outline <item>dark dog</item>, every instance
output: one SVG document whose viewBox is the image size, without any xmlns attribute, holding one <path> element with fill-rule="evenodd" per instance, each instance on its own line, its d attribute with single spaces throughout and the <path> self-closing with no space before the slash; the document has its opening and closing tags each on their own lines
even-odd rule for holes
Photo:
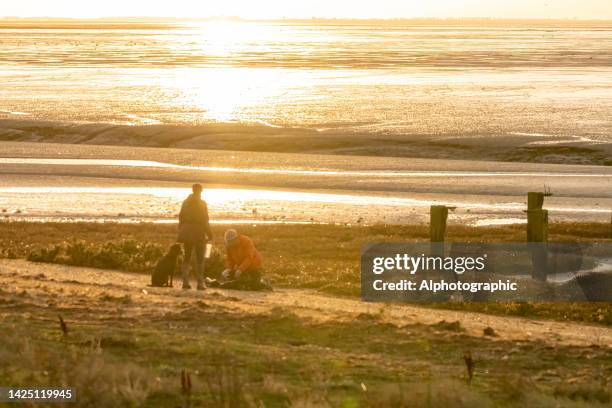
<svg viewBox="0 0 612 408">
<path fill-rule="evenodd" d="M 179 262 L 179 260 L 182 254 L 182 248 L 180 244 L 173 244 L 170 248 L 167 254 L 162 257 L 158 262 L 152 274 L 151 286 L 158 287 L 173 287 L 173 276 Z"/>
</svg>

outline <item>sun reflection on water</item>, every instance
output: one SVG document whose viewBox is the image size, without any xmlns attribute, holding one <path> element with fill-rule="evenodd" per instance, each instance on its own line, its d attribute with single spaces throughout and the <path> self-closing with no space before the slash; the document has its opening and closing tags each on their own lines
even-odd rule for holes
<svg viewBox="0 0 612 408">
<path fill-rule="evenodd" d="M 222 122 L 260 122 L 266 120 L 260 109 L 254 109 L 265 104 L 271 104 L 272 100 L 287 92 L 289 88 L 297 82 L 291 73 L 269 68 L 227 66 L 219 68 L 219 62 L 229 62 L 237 54 L 252 53 L 254 58 L 259 44 L 268 44 L 276 35 L 279 28 L 250 22 L 243 22 L 228 20 L 221 20 L 187 24 L 191 33 L 194 29 L 197 34 L 188 37 L 196 42 L 184 45 L 191 47 L 194 59 L 205 58 L 210 64 L 202 66 L 174 69 L 172 74 L 162 78 L 161 88 L 175 90 L 175 103 L 180 106 L 187 106 L 194 111 L 193 119 L 198 120 Z M 250 107 L 252 111 L 259 111 L 250 118 L 247 111 Z"/>
<path fill-rule="evenodd" d="M 176 99 L 180 100 L 179 105 L 190 106 L 201 114 L 201 120 L 211 120 L 219 122 L 259 122 L 264 119 L 260 114 L 257 120 L 248 116 L 248 110 L 264 104 L 273 98 L 285 92 L 290 85 L 279 79 L 278 74 L 272 70 L 264 69 L 201 68 L 189 68 L 177 70 L 161 85 L 166 88 L 175 89 L 178 95 Z"/>
</svg>

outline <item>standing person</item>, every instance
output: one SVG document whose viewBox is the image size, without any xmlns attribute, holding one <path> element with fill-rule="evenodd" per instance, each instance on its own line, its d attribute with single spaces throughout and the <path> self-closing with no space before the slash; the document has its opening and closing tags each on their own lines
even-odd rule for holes
<svg viewBox="0 0 612 408">
<path fill-rule="evenodd" d="M 206 202 L 200 197 L 203 189 L 202 184 L 194 184 L 192 187 L 192 194 L 188 196 L 183 203 L 179 215 L 179 231 L 178 242 L 183 243 L 185 256 L 181 268 L 183 283 L 183 289 L 190 289 L 189 278 L 189 267 L 191 263 L 191 258 L 195 253 L 197 282 L 197 290 L 204 290 L 206 287 L 204 281 L 204 246 L 206 242 L 212 240 L 213 238 L 209 223 L 208 211 Z"/>
</svg>

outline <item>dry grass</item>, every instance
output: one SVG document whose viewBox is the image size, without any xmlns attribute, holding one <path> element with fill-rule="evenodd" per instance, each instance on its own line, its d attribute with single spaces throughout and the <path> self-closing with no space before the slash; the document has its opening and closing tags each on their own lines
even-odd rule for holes
<svg viewBox="0 0 612 408">
<path fill-rule="evenodd" d="M 187 292 L 176 289 L 152 289 L 143 294 L 145 278 L 118 272 L 104 274 L 86 269 L 40 266 L 45 272 L 27 270 L 25 262 L 5 262 L 22 266 L 0 270 L 2 285 L 0 293 L 0 384 L 30 386 L 63 385 L 77 388 L 77 407 L 382 407 L 479 407 L 532 406 L 556 407 L 609 406 L 611 392 L 612 358 L 609 347 L 594 337 L 579 343 L 562 343 L 550 337 L 529 336 L 518 339 L 504 337 L 503 330 L 494 338 L 469 330 L 471 315 L 431 320 L 389 320 L 388 308 L 370 309 L 368 304 L 352 320 L 345 310 L 322 311 L 319 319 L 313 313 L 323 306 L 286 305 L 261 308 L 270 294 L 249 294 L 223 291 Z"/>
<path fill-rule="evenodd" d="M 79 314 L 78 309 L 65 305 L 66 321 L 72 330 L 64 337 L 53 318 L 57 308 L 35 309 L 26 301 L 15 305 L 15 312 L 0 321 L 0 360 L 0 383 L 18 386 L 69 386 L 77 389 L 77 407 L 371 407 L 475 407 L 520 406 L 564 407 L 605 406 L 610 403 L 610 354 L 606 350 L 572 347 L 552 348 L 537 342 L 510 342 L 469 337 L 453 331 L 440 331 L 437 326 L 413 325 L 397 327 L 370 319 L 343 323 L 337 322 L 315 323 L 283 309 L 276 309 L 267 315 L 241 316 L 210 308 L 188 317 L 181 313 L 158 320 L 134 321 L 117 316 L 112 322 L 98 324 L 95 316 Z"/>
</svg>

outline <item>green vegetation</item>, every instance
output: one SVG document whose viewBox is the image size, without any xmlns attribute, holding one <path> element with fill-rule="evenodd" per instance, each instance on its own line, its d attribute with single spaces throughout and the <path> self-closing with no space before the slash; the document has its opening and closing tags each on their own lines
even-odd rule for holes
<svg viewBox="0 0 612 408">
<path fill-rule="evenodd" d="M 346 317 L 343 312 L 314 316 L 318 308 L 304 310 L 293 306 L 266 307 L 263 297 L 252 301 L 231 292 L 204 293 L 142 287 L 134 283 L 100 279 L 97 273 L 69 268 L 63 274 L 0 270 L 0 384 L 19 386 L 70 386 L 77 389 L 78 407 L 438 407 L 504 407 L 508 406 L 581 407 L 609 406 L 612 400 L 612 353 L 594 334 L 593 343 L 571 346 L 552 340 L 514 340 L 505 338 L 503 332 L 487 327 L 477 334 L 466 329 L 469 316 L 460 321 L 453 318 L 430 324 L 389 322 L 385 307 Z M 355 227 L 314 225 L 302 226 L 260 226 L 237 226 L 241 231 L 253 237 L 266 258 L 266 273 L 278 286 L 311 288 L 341 296 L 355 296 L 358 292 L 360 243 L 376 241 L 427 240 L 427 226 L 389 226 Z M 175 226 L 163 225 L 2 223 L 0 230 L 1 256 L 38 261 L 116 269 L 145 273 L 176 238 Z M 497 304 L 439 303 L 425 306 L 610 324 L 610 305 L 525 303 Z M 522 226 L 492 228 L 451 227 L 449 238 L 466 241 L 518 241 L 525 235 Z M 603 240 L 608 234 L 607 226 L 582 224 L 551 225 L 551 240 Z M 217 225 L 213 230 L 220 241 L 223 227 Z"/>
<path fill-rule="evenodd" d="M 430 326 L 416 324 L 399 327 L 386 323 L 377 315 L 363 315 L 351 322 L 314 322 L 283 309 L 272 309 L 269 313 L 245 316 L 202 301 L 188 303 L 164 315 L 144 314 L 138 320 L 109 313 L 118 308 L 127 316 L 141 307 L 117 298 L 95 299 L 82 292 L 57 305 L 43 308 L 34 306 L 27 294 L 4 295 L 5 306 L 14 312 L 0 321 L 0 330 L 6 334 L 0 337 L 0 383 L 15 385 L 60 385 L 76 387 L 78 406 L 115 407 L 219 406 L 312 407 L 472 407 L 515 406 L 563 407 L 609 406 L 612 392 L 608 383 L 612 358 L 606 347 L 552 347 L 536 342 L 516 342 L 469 337 L 463 333 L 459 324 L 443 322 Z M 465 358 L 468 354 L 473 365 L 473 376 L 469 382 Z M 86 303 L 100 314 L 87 313 L 79 309 L 78 303 Z M 58 313 L 67 324 L 64 331 L 58 323 Z"/>
<path fill-rule="evenodd" d="M 132 239 L 115 242 L 96 243 L 79 240 L 64 242 L 46 247 L 34 248 L 27 253 L 27 260 L 34 262 L 51 263 L 106 269 L 148 273 L 154 268 L 157 262 L 165 253 L 167 249 L 156 243 L 146 242 L 140 242 Z M 223 255 L 215 248 L 207 262 L 207 275 L 217 277 L 224 268 L 224 262 Z"/>
<path fill-rule="evenodd" d="M 156 260 L 163 256 L 163 249 L 158 245 L 146 242 L 140 243 L 134 240 L 125 240 L 117 243 L 111 242 L 100 244 L 77 241 L 64 242 L 44 248 L 37 248 L 28 253 L 27 259 L 34 262 L 58 263 L 76 266 L 84 266 L 105 269 L 113 269 L 140 272 L 150 271 L 155 265 Z"/>
<path fill-rule="evenodd" d="M 264 256 L 265 274 L 277 287 L 308 288 L 336 295 L 357 297 L 360 293 L 359 259 L 361 244 L 371 242 L 426 241 L 429 233 L 427 225 L 394 226 L 275 225 L 238 225 L 238 230 L 252 237 Z M 152 224 L 41 223 L 3 222 L 0 229 L 0 258 L 27 258 L 31 260 L 147 273 L 160 256 L 176 240 L 176 226 Z M 422 304 L 429 307 L 475 311 L 496 314 L 534 317 L 612 325 L 612 305 L 608 303 L 579 303 L 503 302 L 481 303 L 458 302 L 454 303 L 441 302 Z M 460 242 L 522 242 L 525 238 L 525 227 L 521 225 L 494 227 L 470 227 L 453 225 L 448 228 L 448 240 Z M 591 223 L 558 223 L 550 225 L 549 240 L 554 241 L 609 241 L 610 225 Z M 216 248 L 222 250 L 222 237 L 225 226 L 213 226 Z M 214 274 L 221 269 L 221 261 L 216 255 L 208 271 Z"/>
</svg>

